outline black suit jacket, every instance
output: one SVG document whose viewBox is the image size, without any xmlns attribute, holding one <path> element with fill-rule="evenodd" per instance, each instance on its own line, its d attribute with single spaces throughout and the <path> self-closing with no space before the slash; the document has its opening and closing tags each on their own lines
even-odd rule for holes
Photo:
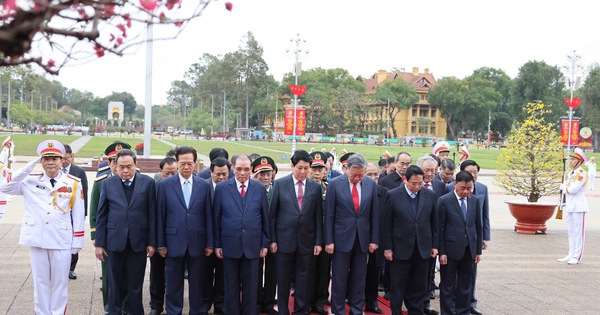
<svg viewBox="0 0 600 315">
<path fill-rule="evenodd" d="M 87 216 L 88 206 L 88 182 L 86 172 L 80 167 L 76 165 L 72 164 L 70 166 L 69 174 L 70 174 L 81 179 L 81 183 L 84 196 L 84 202 L 85 216 Z"/>
<path fill-rule="evenodd" d="M 380 221 L 379 219 L 380 233 L 380 241 L 383 240 L 383 236 L 381 228 L 383 225 L 383 209 L 385 202 L 386 195 L 389 190 L 383 186 L 377 185 L 377 192 L 379 208 L 379 213 Z M 375 252 L 376 264 L 379 267 L 383 267 L 385 263 L 384 251 L 382 246 L 379 246 Z"/>
<path fill-rule="evenodd" d="M 390 174 L 384 177 L 379 183 L 381 186 L 385 187 L 389 190 L 391 190 L 400 186 L 401 185 L 403 181 L 401 176 L 395 171 Z"/>
<path fill-rule="evenodd" d="M 435 192 L 436 198 L 436 203 L 439 198 L 447 193 L 446 190 L 446 185 L 443 181 L 436 179 L 435 178 L 432 182 L 433 190 Z"/>
<path fill-rule="evenodd" d="M 306 179 L 302 209 L 298 209 L 298 204 L 293 176 L 291 174 L 275 181 L 273 188 L 270 205 L 270 212 L 271 243 L 277 242 L 277 252 L 288 253 L 312 254 L 316 245 L 322 246 L 322 228 L 323 224 L 322 215 L 322 210 L 323 204 L 322 200 L 321 185 L 310 179 Z"/>
<path fill-rule="evenodd" d="M 474 259 L 476 255 L 481 255 L 482 251 L 482 238 L 483 240 L 481 212 L 479 204 L 479 200 L 476 196 L 470 195 L 467 198 L 467 219 L 465 220 L 462 213 L 459 202 L 455 193 L 448 193 L 440 198 L 437 205 L 439 216 L 440 236 L 439 245 L 439 255 L 447 255 L 449 259 L 459 260 L 463 257 L 466 246 L 469 246 L 471 257 Z"/>
<path fill-rule="evenodd" d="M 156 246 L 157 242 L 156 221 L 156 198 L 155 181 L 147 175 L 136 173 L 134 180 L 134 186 L 131 200 L 128 205 L 121 178 L 115 175 L 103 180 L 99 202 L 96 223 L 96 233 L 95 246 L 104 247 L 109 251 L 121 252 L 125 250 L 128 239 L 134 252 L 146 251 L 146 246 Z"/>
<path fill-rule="evenodd" d="M 415 244 L 417 244 L 419 253 L 422 259 L 426 259 L 430 257 L 431 248 L 438 248 L 438 220 L 435 201 L 436 203 L 435 193 L 431 190 L 422 188 L 418 193 L 417 214 L 415 218 L 410 202 L 411 198 L 406 191 L 405 185 L 400 186 L 387 192 L 384 208 L 383 228 L 384 246 L 384 250 L 392 250 L 395 259 L 406 260 L 410 259 L 413 253 Z"/>
</svg>

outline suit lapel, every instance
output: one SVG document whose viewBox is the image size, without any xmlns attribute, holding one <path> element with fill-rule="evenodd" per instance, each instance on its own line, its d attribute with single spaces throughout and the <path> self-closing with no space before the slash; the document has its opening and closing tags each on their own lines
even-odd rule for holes
<svg viewBox="0 0 600 315">
<path fill-rule="evenodd" d="M 364 205 L 366 200 L 368 200 L 368 196 L 370 196 L 372 194 L 371 189 L 371 185 L 367 185 L 365 184 L 365 180 L 362 180 L 359 184 L 361 187 L 361 197 L 359 200 L 359 212 L 358 210 L 359 214 L 365 206 Z"/>
<path fill-rule="evenodd" d="M 137 198 L 136 197 L 138 194 L 141 188 L 141 183 L 140 178 L 141 174 L 137 173 L 139 174 L 134 175 L 137 177 L 135 178 L 134 179 L 134 187 L 131 198 L 129 205 L 130 203 L 130 205 L 134 203 L 134 202 Z"/>
<path fill-rule="evenodd" d="M 294 179 L 292 175 L 289 175 L 289 179 L 287 182 L 287 189 L 290 194 L 290 196 L 294 202 L 294 206 L 297 210 L 299 213 L 301 210 L 298 206 L 298 201 L 295 190 L 294 183 Z"/>
<path fill-rule="evenodd" d="M 344 198 L 346 201 L 347 205 L 349 205 L 349 209 L 351 209 L 353 213 L 357 214 L 356 213 L 352 197 L 352 189 L 349 182 L 348 178 L 346 174 L 343 174 L 343 190 L 342 188 L 343 194 L 347 195 L 348 196 Z M 359 206 L 359 210 L 360 212 L 360 208 Z"/>
<path fill-rule="evenodd" d="M 406 191 L 405 186 L 403 185 L 401 185 L 402 188 L 400 192 L 401 197 L 400 200 L 401 204 L 401 209 L 402 209 L 407 212 L 408 212 L 409 217 L 414 217 L 412 212 L 412 208 L 410 202 L 410 198 L 411 198 Z"/>
<path fill-rule="evenodd" d="M 194 203 L 195 198 L 193 197 L 201 193 L 200 192 L 200 185 L 199 183 L 200 179 L 196 176 L 192 175 L 191 177 L 193 184 L 191 193 L 190 198 L 190 202 L 189 209 L 191 209 Z"/>
<path fill-rule="evenodd" d="M 230 188 L 232 191 L 231 193 L 233 196 L 234 201 L 238 207 L 239 211 L 242 212 L 244 211 L 242 204 L 242 198 L 240 193 L 237 188 L 237 183 L 235 179 L 232 179 L 229 184 Z M 248 186 L 250 185 L 245 185 Z"/>
<path fill-rule="evenodd" d="M 183 194 L 182 188 L 180 184 L 179 175 L 175 175 L 177 176 L 176 180 L 174 179 L 171 184 L 172 184 L 172 187 L 173 191 L 180 201 L 184 208 L 186 208 L 185 200 Z"/>
<path fill-rule="evenodd" d="M 424 206 L 425 199 L 423 195 L 422 193 L 421 195 L 421 191 L 419 191 L 418 198 L 419 198 L 417 206 L 417 210 L 415 220 L 416 222 L 420 215 L 422 211 L 421 211 Z M 424 187 L 420 190 L 427 189 L 429 188 L 424 188 Z"/>
</svg>

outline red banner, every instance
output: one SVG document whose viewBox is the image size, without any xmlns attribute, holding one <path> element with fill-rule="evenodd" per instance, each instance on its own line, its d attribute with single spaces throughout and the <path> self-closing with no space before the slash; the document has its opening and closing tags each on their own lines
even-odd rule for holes
<svg viewBox="0 0 600 315">
<path fill-rule="evenodd" d="M 306 132 L 306 109 L 297 109 L 296 114 L 297 112 L 296 121 L 296 136 L 304 136 Z M 284 118 L 284 135 L 293 135 L 294 113 L 293 108 L 286 108 Z"/>
<path fill-rule="evenodd" d="M 571 141 L 570 145 L 573 146 L 578 146 L 579 140 L 579 129 L 580 125 L 578 119 L 575 119 L 571 120 Z M 565 146 L 568 145 L 569 124 L 569 120 L 561 120 L 561 141 Z"/>
</svg>

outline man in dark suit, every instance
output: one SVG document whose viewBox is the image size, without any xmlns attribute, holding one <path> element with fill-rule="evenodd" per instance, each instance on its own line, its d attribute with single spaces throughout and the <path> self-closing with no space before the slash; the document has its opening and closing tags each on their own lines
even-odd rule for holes
<svg viewBox="0 0 600 315">
<path fill-rule="evenodd" d="M 418 166 L 409 166 L 406 171 L 406 180 L 403 185 L 388 192 L 386 197 L 382 230 L 384 251 L 386 259 L 391 262 L 391 304 L 392 314 L 402 315 L 402 302 L 406 305 L 409 314 L 423 314 L 423 307 L 425 299 L 428 294 L 429 260 L 437 255 L 438 241 L 437 215 L 435 207 L 435 193 L 428 189 L 422 189 L 424 173 Z"/>
<path fill-rule="evenodd" d="M 439 216 L 440 235 L 439 248 L 441 271 L 440 296 L 440 306 L 442 315 L 449 314 L 465 315 L 470 313 L 470 305 L 472 293 L 472 284 L 474 265 L 480 261 L 482 249 L 482 222 L 479 199 L 471 194 L 473 187 L 473 177 L 469 172 L 461 171 L 456 176 L 453 193 L 446 194 L 439 199 L 437 207 Z"/>
<path fill-rule="evenodd" d="M 149 288 L 150 294 L 150 304 L 151 308 L 150 315 L 157 315 L 161 314 L 164 308 L 166 279 L 165 281 L 165 258 L 159 254 L 151 256 L 150 261 L 150 284 Z M 173 157 L 165 157 L 159 164 L 160 171 L 156 174 L 160 174 L 160 178 L 154 178 L 155 182 L 155 187 L 158 193 L 159 182 L 164 179 L 178 174 L 177 163 L 174 157 L 176 152 L 173 149 Z"/>
<path fill-rule="evenodd" d="M 375 252 L 369 254 L 366 273 L 365 296 L 365 311 L 378 314 L 383 314 L 383 311 L 378 306 L 378 290 L 380 277 L 379 276 L 385 260 L 384 255 L 383 248 L 379 247 Z M 379 207 L 379 216 L 380 218 L 379 223 L 381 228 L 383 216 L 383 207 L 388 189 L 377 184 L 377 195 Z M 366 175 L 372 179 L 377 183 L 379 179 L 379 174 L 378 166 L 371 162 L 367 163 Z"/>
<path fill-rule="evenodd" d="M 238 155 L 234 165 L 234 178 L 220 183 L 216 186 L 214 195 L 215 229 L 215 250 L 218 258 L 223 259 L 225 291 L 225 314 L 232 315 L 256 315 L 258 276 L 258 259 L 266 256 L 269 242 L 268 206 L 265 187 L 260 183 L 250 179 L 251 169 L 251 161 L 247 155 Z M 242 298 L 240 302 L 240 287 L 242 291 Z"/>
<path fill-rule="evenodd" d="M 378 248 L 379 238 L 379 214 L 376 184 L 372 179 L 364 176 L 366 168 L 366 161 L 360 154 L 354 154 L 347 159 L 347 174 L 334 178 L 329 184 L 326 201 L 325 237 L 326 251 L 332 255 L 332 289 L 331 305 L 333 314 L 341 315 L 345 314 L 345 303 L 346 299 L 350 309 L 350 314 L 354 315 L 363 314 L 365 300 L 364 293 L 368 252 L 372 253 Z"/>
<path fill-rule="evenodd" d="M 425 155 L 417 160 L 417 164 L 423 171 L 423 188 L 433 191 L 435 194 L 434 204 L 437 204 L 437 200 L 446 193 L 446 186 L 441 180 L 435 179 L 435 173 L 437 169 L 437 161 L 432 155 Z M 436 287 L 435 282 L 435 273 L 436 257 L 432 257 L 429 259 L 428 288 L 428 294 L 425 298 L 424 309 L 424 313 L 428 315 L 435 315 L 439 313 L 431 307 L 430 299 L 435 299 L 435 291 Z M 452 160 L 446 159 L 450 161 Z"/>
<path fill-rule="evenodd" d="M 343 174 L 333 169 L 334 165 L 334 163 L 333 163 L 335 159 L 334 155 L 328 152 L 325 153 L 327 156 L 327 167 L 329 171 L 327 172 L 327 176 L 326 180 L 329 181 L 334 178 L 339 176 Z"/>
<path fill-rule="evenodd" d="M 157 196 L 158 222 L 157 226 L 158 240 L 158 253 L 165 258 L 166 290 L 166 313 L 171 314 L 182 314 L 183 309 L 184 285 L 184 266 L 187 265 L 189 274 L 188 278 L 190 314 L 201 314 L 204 310 L 202 289 L 204 280 L 205 256 L 209 256 L 213 250 L 213 217 L 211 201 L 211 189 L 209 183 L 193 175 L 193 171 L 197 158 L 197 153 L 195 149 L 189 146 L 181 146 L 176 149 L 176 157 L 179 175 L 164 179 L 160 182 Z"/>
<path fill-rule="evenodd" d="M 307 178 L 312 159 L 308 152 L 298 149 L 291 158 L 292 174 L 280 179 L 275 182 L 270 208 L 271 243 L 270 248 L 271 252 L 277 254 L 277 264 L 278 306 L 279 314 L 286 315 L 290 314 L 288 305 L 292 276 L 295 275 L 294 314 L 305 314 L 309 312 L 310 302 L 314 272 L 314 256 L 318 256 L 322 249 L 322 195 L 320 185 L 311 179 Z"/>
<path fill-rule="evenodd" d="M 386 176 L 381 179 L 380 185 L 389 189 L 390 190 L 400 186 L 404 179 L 406 168 L 411 164 L 412 160 L 410 155 L 406 152 L 401 152 L 396 155 L 395 162 L 395 171 Z"/>
<path fill-rule="evenodd" d="M 453 160 L 449 159 L 446 159 L 440 163 L 440 172 L 436 174 L 434 178 L 442 181 L 446 184 L 452 184 L 454 180 L 454 175 L 456 167 L 456 166 Z"/>
<path fill-rule="evenodd" d="M 277 282 L 276 259 L 274 253 L 268 252 L 265 257 L 259 259 L 257 305 L 260 313 L 271 314 L 278 314 L 274 308 L 275 302 Z M 253 178 L 265 185 L 268 205 L 270 203 L 273 193 L 273 171 L 275 167 L 275 163 L 273 159 L 267 156 L 259 156 L 252 162 Z"/>
<path fill-rule="evenodd" d="M 478 181 L 478 174 L 480 170 L 480 166 L 473 160 L 465 160 L 460 165 L 460 170 L 470 172 L 474 179 L 473 194 L 479 198 L 480 202 L 480 210 L 482 218 L 483 239 L 482 248 L 483 250 L 487 249 L 491 238 L 490 231 L 489 208 L 489 203 L 488 190 L 487 186 L 479 182 Z M 473 287 L 471 301 L 471 314 L 480 315 L 482 314 L 477 305 L 477 300 L 475 295 L 477 272 L 477 265 L 476 263 L 473 275 L 472 285 Z"/>
<path fill-rule="evenodd" d="M 230 159 L 228 153 L 225 149 L 221 148 L 214 148 L 209 152 L 209 157 L 211 164 L 214 159 L 221 157 L 226 159 Z M 210 168 L 206 167 L 204 169 L 197 173 L 197 176 L 204 179 L 209 179 L 211 176 Z M 232 178 L 233 177 L 233 173 L 230 169 L 230 175 L 229 173 L 228 178 Z"/>
<path fill-rule="evenodd" d="M 88 198 L 88 185 L 87 176 L 84 170 L 80 167 L 71 163 L 74 161 L 74 155 L 70 146 L 71 145 L 64 145 L 65 149 L 65 153 L 61 161 L 62 163 L 61 172 L 65 174 L 69 174 L 74 176 L 80 179 L 82 189 L 83 189 L 84 202 L 85 216 L 87 216 Z M 78 261 L 79 255 L 78 253 L 76 254 L 72 254 L 70 267 L 69 278 L 73 280 L 77 279 L 77 274 L 76 276 L 75 269 Z"/>
<path fill-rule="evenodd" d="M 120 314 L 122 310 L 121 302 L 124 295 L 128 293 L 127 311 L 132 314 L 144 314 L 144 309 L 142 303 L 142 291 L 147 257 L 151 257 L 154 253 L 156 244 L 156 210 L 155 205 L 156 193 L 154 180 L 146 175 L 136 174 L 136 156 L 131 150 L 123 149 L 117 153 L 115 159 L 118 176 L 113 176 L 103 181 L 99 201 L 96 226 L 95 255 L 101 261 L 108 260 L 108 296 L 109 314 Z M 122 293 L 121 286 L 123 282 L 127 282 L 127 291 Z"/>
<path fill-rule="evenodd" d="M 214 305 L 213 314 L 217 315 L 224 314 L 224 297 L 223 264 L 222 259 L 217 258 L 214 252 L 207 258 L 206 264 L 204 285 L 203 291 L 204 295 L 204 310 L 203 315 L 208 315 L 209 311 Z M 228 179 L 231 168 L 229 161 L 226 158 L 220 157 L 213 160 L 210 166 L 211 178 L 207 180 L 211 187 L 211 200 L 214 200 L 214 190 L 217 184 Z"/>
</svg>

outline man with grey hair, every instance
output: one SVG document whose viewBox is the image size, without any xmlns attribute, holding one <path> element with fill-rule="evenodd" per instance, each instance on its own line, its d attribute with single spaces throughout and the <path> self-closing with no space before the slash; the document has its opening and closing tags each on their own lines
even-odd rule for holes
<svg viewBox="0 0 600 315">
<path fill-rule="evenodd" d="M 345 314 L 345 301 L 347 300 L 351 315 L 363 314 L 365 299 L 364 294 L 368 253 L 372 253 L 378 248 L 379 240 L 379 209 L 376 184 L 372 179 L 365 176 L 367 162 L 360 154 L 352 154 L 347 161 L 347 173 L 332 179 L 329 184 L 325 205 L 326 209 L 325 228 L 324 235 L 326 252 L 332 255 L 332 267 L 331 306 L 333 314 Z"/>
<path fill-rule="evenodd" d="M 454 180 L 454 175 L 456 168 L 456 166 L 453 160 L 449 159 L 445 159 L 445 160 L 441 162 L 440 169 L 439 173 L 436 174 L 434 178 L 443 181 L 446 185 L 448 184 L 452 184 Z"/>
<path fill-rule="evenodd" d="M 427 189 L 432 190 L 435 194 L 435 202 L 437 205 L 437 200 L 446 193 L 446 185 L 440 180 L 435 178 L 435 172 L 437 168 L 437 162 L 433 156 L 425 155 L 417 160 L 417 165 L 424 171 L 423 180 L 423 189 Z M 431 309 L 430 300 L 435 298 L 435 273 L 436 257 L 433 257 L 428 260 L 429 265 L 428 280 L 428 294 L 425 299 L 424 308 L 424 314 L 437 314 L 437 311 Z M 449 159 L 447 159 L 443 162 L 448 161 L 453 162 Z"/>
</svg>

